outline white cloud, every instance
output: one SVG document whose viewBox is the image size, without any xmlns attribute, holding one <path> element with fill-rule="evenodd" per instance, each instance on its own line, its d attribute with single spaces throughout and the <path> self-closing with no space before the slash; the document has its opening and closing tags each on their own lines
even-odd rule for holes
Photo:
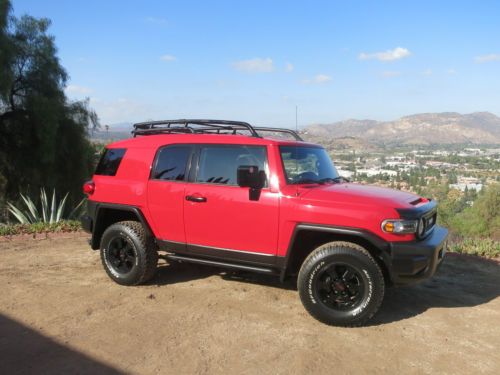
<svg viewBox="0 0 500 375">
<path fill-rule="evenodd" d="M 400 71 L 384 71 L 383 73 L 382 71 L 382 76 L 386 78 L 395 77 L 402 75 Z"/>
<path fill-rule="evenodd" d="M 176 57 L 172 55 L 166 54 L 167 55 L 163 55 L 159 58 L 163 61 L 169 62 L 174 61 L 177 59 Z"/>
<path fill-rule="evenodd" d="M 294 65 L 288 62 L 288 63 L 285 64 L 285 71 L 288 73 L 292 72 L 294 69 Z"/>
<path fill-rule="evenodd" d="M 96 111 L 100 119 L 102 124 L 110 124 L 134 121 L 142 121 L 151 117 L 157 116 L 157 110 L 151 105 L 134 99 L 126 98 L 114 98 L 116 99 L 107 100 L 91 99 L 91 104 Z"/>
<path fill-rule="evenodd" d="M 434 73 L 433 72 L 431 69 L 427 69 L 421 72 L 422 77 L 423 76 L 430 76 Z"/>
<path fill-rule="evenodd" d="M 274 71 L 273 60 L 270 58 L 253 58 L 253 59 L 237 61 L 232 64 L 233 68 L 239 71 L 250 73 L 266 73 Z"/>
<path fill-rule="evenodd" d="M 447 74 L 452 75 L 454 75 L 458 72 L 453 68 L 451 68 L 447 70 Z"/>
<path fill-rule="evenodd" d="M 318 74 L 312 78 L 303 80 L 303 83 L 310 84 L 323 84 L 328 82 L 332 80 L 331 76 L 324 74 Z"/>
<path fill-rule="evenodd" d="M 373 59 L 381 61 L 393 61 L 401 59 L 407 57 L 411 55 L 411 53 L 408 49 L 400 47 L 395 48 L 395 49 L 382 52 L 368 53 L 363 53 L 365 52 L 359 54 L 359 60 L 368 60 Z"/>
<path fill-rule="evenodd" d="M 68 85 L 65 90 L 65 92 L 68 94 L 79 95 L 86 95 L 91 93 L 92 91 L 90 88 L 82 86 L 74 85 Z"/>
<path fill-rule="evenodd" d="M 158 17 L 147 17 L 143 20 L 147 23 L 152 25 L 163 26 L 167 25 L 168 23 L 166 19 Z"/>
<path fill-rule="evenodd" d="M 475 59 L 474 59 L 476 63 L 482 63 L 496 61 L 500 61 L 500 54 L 487 54 L 489 55 L 484 55 L 475 57 Z"/>
</svg>

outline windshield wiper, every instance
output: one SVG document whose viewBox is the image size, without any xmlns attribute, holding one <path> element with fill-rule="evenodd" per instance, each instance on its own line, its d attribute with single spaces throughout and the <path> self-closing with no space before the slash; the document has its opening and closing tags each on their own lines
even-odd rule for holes
<svg viewBox="0 0 500 375">
<path fill-rule="evenodd" d="M 321 184 L 325 184 L 329 182 L 334 182 L 336 181 L 335 178 L 325 177 L 327 178 L 324 178 L 317 180 L 317 183 Z"/>
<path fill-rule="evenodd" d="M 350 180 L 344 177 L 340 176 L 332 178 L 330 177 L 322 178 L 317 180 L 315 179 L 301 179 L 297 181 L 296 181 L 292 184 L 318 184 L 322 185 L 330 182 L 333 183 L 338 182 L 336 183 L 343 182 L 350 182 Z"/>
<path fill-rule="evenodd" d="M 351 181 L 347 178 L 342 176 L 338 176 L 332 179 L 336 182 L 349 182 Z"/>
<path fill-rule="evenodd" d="M 338 176 L 333 178 L 329 177 L 324 178 L 317 180 L 317 183 L 322 184 L 323 184 L 330 182 L 336 182 L 338 183 L 343 181 L 346 182 L 350 182 L 347 178 L 340 176 Z"/>
<path fill-rule="evenodd" d="M 315 184 L 319 183 L 319 181 L 314 179 L 301 179 L 292 183 L 295 184 Z"/>
</svg>

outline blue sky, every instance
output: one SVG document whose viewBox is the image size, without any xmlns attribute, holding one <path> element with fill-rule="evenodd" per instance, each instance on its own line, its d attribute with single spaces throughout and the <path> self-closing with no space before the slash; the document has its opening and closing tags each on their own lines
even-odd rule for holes
<svg viewBox="0 0 500 375">
<path fill-rule="evenodd" d="M 496 1 L 271 1 L 113 1 L 13 0 L 15 15 L 28 14 L 52 19 L 50 31 L 56 38 L 60 58 L 70 77 L 67 94 L 73 98 L 89 97 L 103 124 L 170 118 L 216 118 L 242 120 L 261 125 L 295 126 L 295 105 L 299 107 L 299 125 L 332 122 L 350 118 L 393 119 L 414 113 L 454 111 L 464 113 L 487 110 L 500 115 L 500 2 Z"/>
</svg>

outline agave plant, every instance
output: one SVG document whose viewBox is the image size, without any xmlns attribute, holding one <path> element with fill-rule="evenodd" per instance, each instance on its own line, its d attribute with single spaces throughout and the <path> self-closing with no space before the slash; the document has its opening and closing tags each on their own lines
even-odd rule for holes
<svg viewBox="0 0 500 375">
<path fill-rule="evenodd" d="M 65 206 L 68 195 L 68 192 L 59 203 L 56 199 L 56 195 L 55 190 L 53 190 L 52 199 L 50 203 L 45 190 L 43 187 L 40 193 L 40 202 L 41 206 L 39 211 L 34 202 L 31 198 L 21 194 L 21 198 L 26 207 L 18 208 L 11 203 L 7 203 L 9 212 L 22 224 L 27 224 L 40 222 L 49 223 L 56 223 L 62 220 Z M 72 211 L 67 217 L 70 218 L 74 217 L 85 200 L 84 198 Z"/>
</svg>

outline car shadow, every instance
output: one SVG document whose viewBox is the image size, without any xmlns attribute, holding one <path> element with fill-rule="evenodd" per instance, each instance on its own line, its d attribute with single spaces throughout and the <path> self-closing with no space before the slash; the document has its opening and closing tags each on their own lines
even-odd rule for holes
<svg viewBox="0 0 500 375">
<path fill-rule="evenodd" d="M 456 254 L 449 254 L 434 277 L 419 284 L 402 287 L 387 288 L 383 303 L 378 313 L 368 324 L 372 326 L 391 323 L 414 317 L 432 308 L 454 308 L 478 306 L 500 297 L 500 265 L 494 262 L 490 262 L 481 258 L 461 256 Z M 158 285 L 173 284 L 202 279 L 217 275 L 227 281 L 240 282 L 286 290 L 297 290 L 296 279 L 291 278 L 281 284 L 277 276 L 239 271 L 231 271 L 214 267 L 194 264 L 173 262 L 170 264 L 161 266 L 157 275 L 150 283 Z"/>
<path fill-rule="evenodd" d="M 221 272 L 218 268 L 214 267 L 200 265 L 192 263 L 176 262 L 172 262 L 168 263 L 160 263 L 155 277 L 146 284 L 153 285 L 168 285 L 204 279 L 217 274 Z"/>
<path fill-rule="evenodd" d="M 76 351 L 66 346 L 60 344 L 28 327 L 5 316 L 0 313 L 0 374 L 117 374 L 122 374 L 125 372 L 120 371 Z"/>
<path fill-rule="evenodd" d="M 270 275 L 238 270 L 230 270 L 223 268 L 192 263 L 175 262 L 166 263 L 160 264 L 156 276 L 147 284 L 154 285 L 164 285 L 180 283 L 191 281 L 204 279 L 213 276 L 218 276 L 228 281 L 237 281 L 281 289 L 296 290 L 296 281 L 291 279 L 281 283 L 277 275 Z"/>
<path fill-rule="evenodd" d="M 242 282 L 251 284 L 280 289 L 287 290 L 297 290 L 296 278 L 287 278 L 282 284 L 279 280 L 279 276 L 275 275 L 271 275 L 254 273 L 239 271 L 227 273 L 221 276 L 224 280 L 231 281 Z"/>
<path fill-rule="evenodd" d="M 388 288 L 382 305 L 378 313 L 368 325 L 379 325 L 409 319 L 433 308 L 450 308 L 471 307 L 481 305 L 500 297 L 500 267 L 497 263 L 474 257 L 461 256 L 456 254 L 449 254 L 434 277 L 419 284 L 404 287 Z"/>
</svg>

